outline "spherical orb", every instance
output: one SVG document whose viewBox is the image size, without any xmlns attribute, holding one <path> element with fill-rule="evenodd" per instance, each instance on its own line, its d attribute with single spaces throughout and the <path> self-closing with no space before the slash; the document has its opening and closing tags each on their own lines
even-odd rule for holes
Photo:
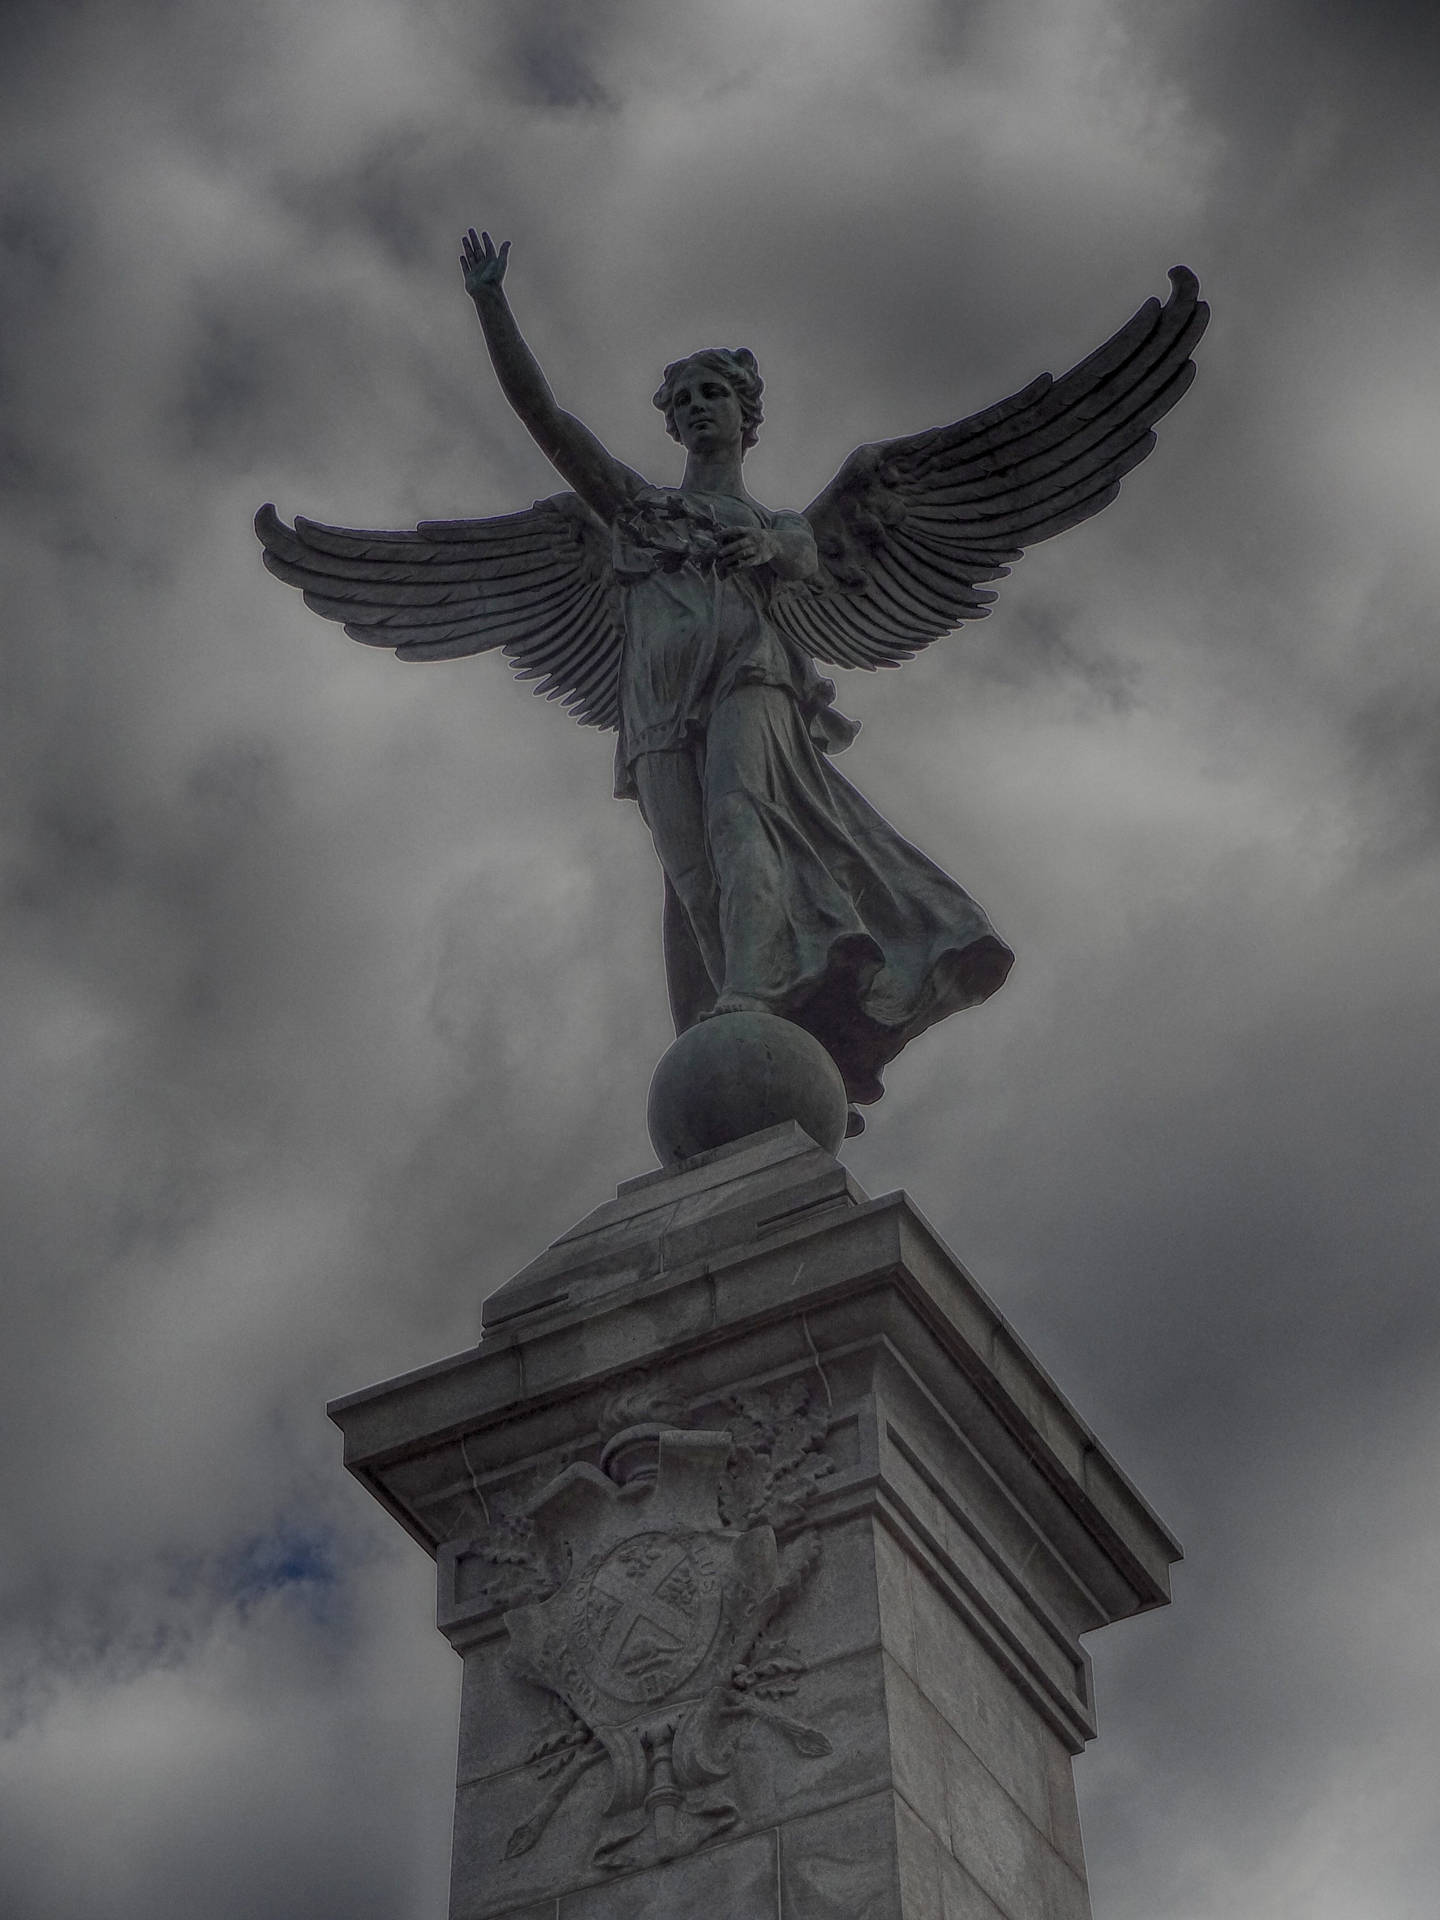
<svg viewBox="0 0 1440 1920">
<path fill-rule="evenodd" d="M 800 1026 L 768 1013 L 744 1011 L 716 1015 L 693 1026 L 673 1043 L 656 1068 L 649 1092 L 647 1122 L 651 1141 L 662 1164 L 669 1165 L 791 1120 L 831 1153 L 836 1152 L 845 1136 L 848 1105 L 843 1078 L 825 1048 Z"/>
</svg>

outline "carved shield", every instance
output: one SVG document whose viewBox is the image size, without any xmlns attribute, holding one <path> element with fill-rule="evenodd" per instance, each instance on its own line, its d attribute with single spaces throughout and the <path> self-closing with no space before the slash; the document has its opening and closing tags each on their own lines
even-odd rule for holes
<svg viewBox="0 0 1440 1920">
<path fill-rule="evenodd" d="M 578 1717 L 597 1732 L 643 1722 L 728 1684 L 732 1667 L 753 1638 L 760 1610 L 774 1589 L 777 1555 L 773 1531 L 766 1525 L 738 1532 L 719 1520 L 714 1489 L 730 1447 L 729 1435 L 668 1432 L 661 1436 L 657 1476 L 645 1484 L 621 1488 L 592 1467 L 573 1467 L 558 1479 L 536 1505 L 535 1521 L 555 1562 L 571 1570 L 550 1598 L 507 1613 L 511 1663 L 516 1671 L 558 1694 Z"/>
</svg>

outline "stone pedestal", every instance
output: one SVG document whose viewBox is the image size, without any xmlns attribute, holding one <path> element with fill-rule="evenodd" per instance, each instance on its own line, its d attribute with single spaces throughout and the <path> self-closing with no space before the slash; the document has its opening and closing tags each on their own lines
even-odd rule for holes
<svg viewBox="0 0 1440 1920">
<path fill-rule="evenodd" d="M 790 1124 L 630 1183 L 488 1299 L 479 1347 L 334 1404 L 348 1466 L 438 1562 L 440 1627 L 464 1659 L 451 1920 L 1070 1920 L 1090 1914 L 1070 1760 L 1095 1733 L 1084 1633 L 1165 1601 L 1177 1545 L 903 1193 L 870 1201 L 836 1160 Z"/>
</svg>

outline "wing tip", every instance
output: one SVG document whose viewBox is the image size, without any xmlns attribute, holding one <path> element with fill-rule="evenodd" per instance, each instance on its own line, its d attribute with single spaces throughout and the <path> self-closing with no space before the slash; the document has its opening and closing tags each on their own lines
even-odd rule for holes
<svg viewBox="0 0 1440 1920">
<path fill-rule="evenodd" d="M 1191 345 L 1208 323 L 1211 311 L 1208 303 L 1199 297 L 1200 285 L 1198 277 L 1191 269 L 1180 263 L 1169 269 L 1168 277 L 1172 286 L 1172 293 L 1166 307 L 1188 311 L 1200 325 Z"/>
</svg>

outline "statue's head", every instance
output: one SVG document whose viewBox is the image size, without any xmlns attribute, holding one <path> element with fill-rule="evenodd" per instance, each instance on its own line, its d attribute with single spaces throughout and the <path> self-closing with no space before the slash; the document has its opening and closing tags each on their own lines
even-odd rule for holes
<svg viewBox="0 0 1440 1920">
<path fill-rule="evenodd" d="M 763 415 L 761 400 L 764 385 L 754 354 L 748 349 L 713 348 L 698 351 L 667 365 L 661 385 L 654 396 L 654 405 L 663 412 L 668 433 L 677 440 L 683 440 L 676 416 L 677 395 L 683 400 L 696 383 L 719 376 L 739 407 L 742 452 L 756 444 Z"/>
</svg>

